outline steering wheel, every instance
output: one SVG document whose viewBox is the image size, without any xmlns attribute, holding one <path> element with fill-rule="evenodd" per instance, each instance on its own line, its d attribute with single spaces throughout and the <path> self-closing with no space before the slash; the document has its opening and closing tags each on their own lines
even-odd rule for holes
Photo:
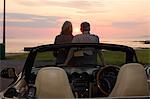
<svg viewBox="0 0 150 99">
<path fill-rule="evenodd" d="M 112 66 L 106 66 L 101 69 L 97 72 L 96 79 L 97 85 L 99 89 L 102 93 L 103 94 L 106 96 L 108 96 L 111 92 L 115 85 L 118 73 L 120 69 L 118 66 L 114 66 L 110 65 Z"/>
</svg>

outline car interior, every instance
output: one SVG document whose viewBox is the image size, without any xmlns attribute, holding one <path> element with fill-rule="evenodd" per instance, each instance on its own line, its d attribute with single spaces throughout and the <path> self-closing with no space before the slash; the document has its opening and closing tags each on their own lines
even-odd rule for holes
<svg viewBox="0 0 150 99">
<path fill-rule="evenodd" d="M 122 52 L 116 52 L 125 59 L 121 61 L 124 61 L 119 66 L 115 64 L 111 63 L 104 58 L 107 54 L 106 55 L 107 50 L 98 50 L 88 47 L 81 48 L 80 46 L 79 48 L 74 48 L 73 58 L 69 61 L 73 61 L 72 63 L 67 65 L 68 66 L 59 66 L 59 64 L 53 65 L 56 63 L 49 65 L 43 65 L 42 61 L 37 58 L 36 60 L 35 58 L 35 67 L 32 67 L 31 73 L 31 77 L 30 77 L 28 82 L 32 82 L 29 84 L 35 84 L 36 91 L 35 93 L 35 97 L 44 98 L 62 98 L 60 97 L 67 98 L 87 98 L 108 97 L 113 97 L 134 96 L 148 96 L 149 94 L 148 84 L 147 81 L 147 77 L 143 66 L 135 61 L 132 62 L 134 63 L 125 63 L 127 62 L 127 58 L 128 56 Z M 96 56 L 98 57 L 95 61 L 91 60 Z M 114 60 L 119 60 L 117 55 L 116 53 L 116 59 Z M 111 52 L 114 53 L 115 51 Z M 46 63 L 46 61 L 43 62 Z M 41 56 L 40 54 L 39 57 Z M 137 86 L 139 87 L 134 87 Z"/>
<path fill-rule="evenodd" d="M 43 50 L 39 53 L 33 50 L 33 52 L 31 51 L 28 58 L 22 73 L 20 77 L 10 88 L 15 88 L 15 90 L 7 90 L 4 95 L 5 96 L 10 97 L 14 96 L 18 96 L 22 98 L 28 97 L 33 98 L 107 98 L 105 97 L 115 98 L 136 97 L 142 98 L 150 95 L 149 86 L 147 80 L 147 75 L 143 65 L 139 63 L 134 59 L 134 55 L 125 54 L 117 49 L 117 55 L 115 51 L 99 50 L 96 55 L 97 57 L 96 64 L 89 62 L 93 52 L 89 51 L 89 45 L 88 49 L 84 50 L 80 48 L 76 50 L 74 54 L 77 64 L 69 64 L 65 66 L 63 65 L 56 64 L 54 60 L 56 59 L 51 52 Z M 77 58 L 82 59 L 87 58 L 86 61 L 80 63 Z M 16 93 L 11 96 L 9 96 L 12 91 Z M 112 60 L 116 62 L 112 63 L 108 60 Z M 128 55 L 133 56 L 128 59 Z M 125 59 L 120 60 L 120 56 Z M 110 55 L 114 54 L 112 58 Z M 86 57 L 82 57 L 85 55 L 86 53 Z M 50 58 L 46 57 L 50 55 Z M 95 53 L 94 56 L 95 58 Z"/>
<path fill-rule="evenodd" d="M 36 93 L 36 97 L 41 98 L 74 98 L 74 94 L 76 94 L 72 92 L 66 72 L 62 69 L 58 67 L 46 67 L 44 68 L 43 68 L 38 72 L 36 80 L 36 84 L 35 84 L 37 89 Z M 112 97 L 135 96 L 147 96 L 149 95 L 149 91 L 148 86 L 146 79 L 147 79 L 146 76 L 143 66 L 139 64 L 135 63 L 129 63 L 131 64 L 126 64 L 123 66 L 121 68 L 118 75 L 116 83 L 112 91 L 108 97 Z M 51 80 L 52 79 L 54 80 Z M 137 86 L 139 87 L 136 87 Z"/>
</svg>

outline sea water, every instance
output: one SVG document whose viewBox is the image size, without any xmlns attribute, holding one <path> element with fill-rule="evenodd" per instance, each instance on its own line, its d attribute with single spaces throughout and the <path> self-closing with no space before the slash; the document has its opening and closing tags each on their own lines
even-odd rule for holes
<svg viewBox="0 0 150 99">
<path fill-rule="evenodd" d="M 41 40 L 37 39 L 30 39 L 26 40 L 22 39 L 8 39 L 6 43 L 6 52 L 11 53 L 25 52 L 24 51 L 24 47 L 33 47 L 46 44 L 53 44 L 54 42 L 54 40 L 48 40 L 44 39 L 46 40 L 40 39 Z M 105 43 L 116 44 L 129 46 L 134 48 L 135 49 L 143 48 L 150 49 L 150 44 L 144 44 L 144 42 L 132 40 L 101 40 L 101 43 Z"/>
</svg>

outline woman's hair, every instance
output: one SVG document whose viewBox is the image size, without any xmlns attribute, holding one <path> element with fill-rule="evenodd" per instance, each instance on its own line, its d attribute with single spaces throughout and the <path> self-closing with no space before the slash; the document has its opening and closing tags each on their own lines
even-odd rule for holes
<svg viewBox="0 0 150 99">
<path fill-rule="evenodd" d="M 59 34 L 72 34 L 72 29 L 73 31 L 72 27 L 72 23 L 69 21 L 65 21 L 62 27 L 61 33 Z"/>
</svg>

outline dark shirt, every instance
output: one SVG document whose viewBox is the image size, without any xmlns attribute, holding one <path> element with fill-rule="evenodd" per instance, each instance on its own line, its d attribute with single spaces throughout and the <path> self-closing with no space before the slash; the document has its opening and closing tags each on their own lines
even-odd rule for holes
<svg viewBox="0 0 150 99">
<path fill-rule="evenodd" d="M 69 50 L 70 49 L 67 50 L 63 48 L 61 49 L 60 49 L 54 52 L 53 54 L 56 58 L 56 64 L 63 64 L 65 60 L 67 57 Z M 56 36 L 54 44 L 58 44 L 71 43 L 73 38 L 73 35 L 59 35 L 57 36 Z"/>
<path fill-rule="evenodd" d="M 73 38 L 73 35 L 60 35 L 56 36 L 54 44 L 58 44 L 67 43 L 71 43 Z"/>
</svg>

